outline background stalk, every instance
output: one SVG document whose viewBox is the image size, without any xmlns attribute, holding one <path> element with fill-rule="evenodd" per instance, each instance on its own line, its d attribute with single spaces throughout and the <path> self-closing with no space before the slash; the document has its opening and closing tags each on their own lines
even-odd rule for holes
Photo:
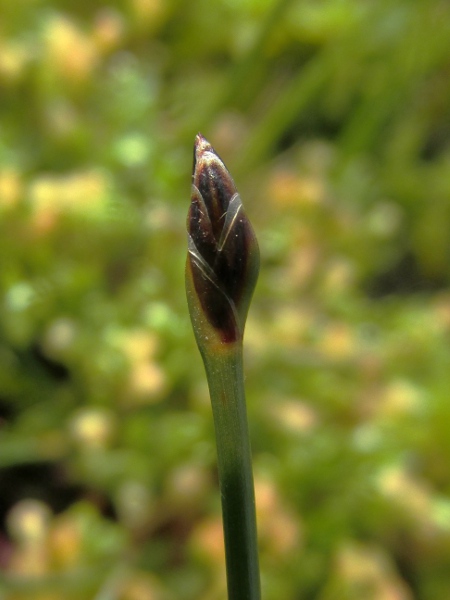
<svg viewBox="0 0 450 600">
<path fill-rule="evenodd" d="M 260 585 L 254 489 L 250 445 L 248 430 L 243 373 L 243 363 L 242 342 L 225 345 L 216 351 L 203 353 L 212 405 L 216 437 L 219 479 L 221 492 L 227 573 L 228 595 L 229 600 L 260 600 Z"/>
</svg>

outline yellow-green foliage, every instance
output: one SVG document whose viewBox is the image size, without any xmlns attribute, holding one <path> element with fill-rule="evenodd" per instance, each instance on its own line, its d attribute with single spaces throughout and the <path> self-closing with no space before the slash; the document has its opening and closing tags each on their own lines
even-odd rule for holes
<svg viewBox="0 0 450 600">
<path fill-rule="evenodd" d="M 202 365 L 191 332 L 184 293 L 185 218 L 189 204 L 193 139 L 199 130 L 209 139 L 231 170 L 261 244 L 262 267 L 246 330 L 246 380 L 256 482 L 264 600 L 448 600 L 450 585 L 450 270 L 450 86 L 449 67 L 450 5 L 443 0 L 148 0 L 94 1 L 0 0 L 0 595 L 8 600 L 218 600 L 226 597 L 212 420 Z"/>
</svg>

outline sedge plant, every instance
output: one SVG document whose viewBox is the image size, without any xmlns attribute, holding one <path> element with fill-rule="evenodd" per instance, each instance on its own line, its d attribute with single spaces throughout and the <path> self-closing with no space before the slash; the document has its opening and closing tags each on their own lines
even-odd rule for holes
<svg viewBox="0 0 450 600">
<path fill-rule="evenodd" d="M 243 336 L 247 313 L 259 271 L 259 249 L 253 229 L 246 215 L 232 178 L 222 161 L 207 140 L 199 134 L 195 141 L 193 178 L 191 202 L 187 220 L 188 240 L 188 253 L 186 269 L 186 287 L 189 310 L 195 336 L 205 367 L 211 399 L 216 438 L 219 481 L 221 492 L 228 592 L 228 600 L 260 600 L 260 584 L 253 477 L 245 398 L 243 370 Z"/>
</svg>

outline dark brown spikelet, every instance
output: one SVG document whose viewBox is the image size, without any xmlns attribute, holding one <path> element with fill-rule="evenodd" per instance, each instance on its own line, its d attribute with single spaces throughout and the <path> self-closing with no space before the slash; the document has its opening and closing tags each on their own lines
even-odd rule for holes
<svg viewBox="0 0 450 600">
<path fill-rule="evenodd" d="M 219 333 L 221 341 L 226 343 L 233 342 L 242 337 L 250 300 L 255 286 L 259 268 L 259 250 L 253 229 L 245 213 L 241 200 L 231 176 L 223 163 L 207 140 L 198 134 L 195 141 L 194 154 L 194 165 L 191 204 L 187 219 L 188 241 L 188 261 L 195 291 L 205 317 L 211 326 Z"/>
</svg>

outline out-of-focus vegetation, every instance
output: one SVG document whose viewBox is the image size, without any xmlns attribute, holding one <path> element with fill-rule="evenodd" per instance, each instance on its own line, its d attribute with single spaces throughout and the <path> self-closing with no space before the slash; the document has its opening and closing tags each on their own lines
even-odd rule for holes
<svg viewBox="0 0 450 600">
<path fill-rule="evenodd" d="M 152 0 L 92 1 L 1 0 L 0 17 L 0 596 L 6 600 L 218 600 L 225 597 L 220 505 L 215 472 L 214 432 L 203 370 L 190 327 L 184 295 L 185 220 L 189 199 L 193 135 L 201 130 L 230 167 L 259 236 L 263 264 L 246 332 L 246 372 L 258 507 L 264 600 L 448 600 L 450 585 L 450 234 L 450 5 L 444 0 L 198 0 Z"/>
</svg>

